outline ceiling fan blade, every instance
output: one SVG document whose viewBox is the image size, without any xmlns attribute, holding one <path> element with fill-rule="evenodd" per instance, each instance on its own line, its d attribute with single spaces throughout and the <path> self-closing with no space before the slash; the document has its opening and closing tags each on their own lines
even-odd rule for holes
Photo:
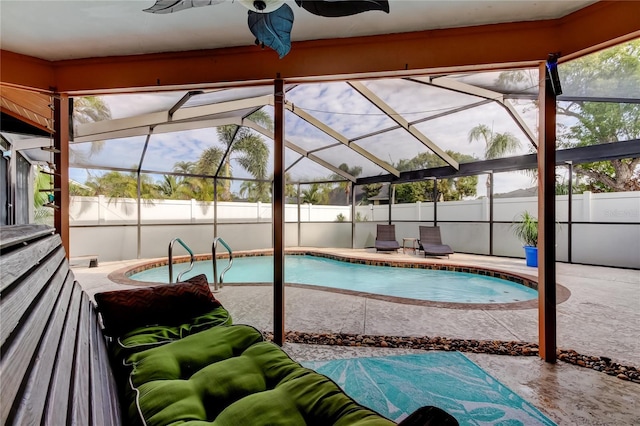
<svg viewBox="0 0 640 426">
<path fill-rule="evenodd" d="M 292 10 L 286 3 L 281 7 L 269 13 L 258 13 L 251 11 L 248 12 L 248 24 L 251 31 L 256 38 L 256 42 L 263 44 L 273 49 L 278 53 L 280 58 L 284 57 L 290 50 L 291 46 L 290 35 L 294 19 L 294 15 Z"/>
<path fill-rule="evenodd" d="M 199 7 L 218 4 L 224 2 L 224 0 L 157 0 L 154 5 L 149 8 L 142 10 L 145 12 L 160 14 L 165 14 L 174 12 L 195 7 Z"/>
<path fill-rule="evenodd" d="M 376 10 L 383 11 L 389 14 L 389 4 L 388 0 L 324 0 L 320 1 L 314 0 L 296 0 L 297 5 L 303 8 L 309 12 L 316 15 L 326 17 L 341 17 L 353 15 L 364 12 Z"/>
</svg>

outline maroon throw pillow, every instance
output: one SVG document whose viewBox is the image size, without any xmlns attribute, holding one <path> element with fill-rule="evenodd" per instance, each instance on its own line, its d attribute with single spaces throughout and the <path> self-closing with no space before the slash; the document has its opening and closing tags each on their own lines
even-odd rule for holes
<svg viewBox="0 0 640 426">
<path fill-rule="evenodd" d="M 221 305 L 211 292 L 205 275 L 201 274 L 183 282 L 142 288 L 96 293 L 95 299 L 105 327 L 104 334 L 111 336 L 120 336 L 137 327 L 153 325 L 177 325 L 187 323 L 190 319 L 208 312 Z"/>
</svg>

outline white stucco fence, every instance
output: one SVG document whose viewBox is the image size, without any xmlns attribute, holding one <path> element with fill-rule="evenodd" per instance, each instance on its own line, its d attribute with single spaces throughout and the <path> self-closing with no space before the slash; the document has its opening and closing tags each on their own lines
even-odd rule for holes
<svg viewBox="0 0 640 426">
<path fill-rule="evenodd" d="M 138 202 L 133 199 L 110 200 L 102 197 L 72 197 L 70 208 L 71 257 L 96 253 L 102 261 L 166 256 L 168 243 L 172 238 L 181 237 L 196 253 L 210 253 L 214 232 L 214 220 L 217 215 L 217 235 L 222 237 L 236 250 L 272 248 L 271 204 L 265 203 L 224 202 L 201 202 L 193 200 L 164 200 L 142 201 L 140 205 L 140 223 L 138 227 Z M 640 268 L 640 192 L 605 193 L 597 194 L 589 192 L 572 197 L 572 233 L 571 258 L 573 262 L 600 265 Z M 389 221 L 389 205 L 356 206 L 355 233 L 352 237 L 351 206 L 289 205 L 285 205 L 285 244 L 289 246 L 350 247 L 373 247 L 377 223 Z M 437 219 L 445 242 L 460 253 L 490 254 L 489 199 L 474 200 L 437 203 Z M 533 197 L 521 198 L 499 198 L 494 200 L 493 223 L 493 255 L 524 257 L 521 246 L 510 231 L 510 224 L 518 214 L 526 210 L 537 216 L 537 199 Z M 417 237 L 419 225 L 433 225 L 434 203 L 393 204 L 391 214 L 399 243 L 405 237 Z M 568 196 L 557 196 L 556 200 L 557 240 L 557 259 L 568 261 Z"/>
</svg>

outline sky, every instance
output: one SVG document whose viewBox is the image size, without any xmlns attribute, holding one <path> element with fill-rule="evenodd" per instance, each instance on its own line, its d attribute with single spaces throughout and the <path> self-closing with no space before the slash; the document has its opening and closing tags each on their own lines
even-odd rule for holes
<svg viewBox="0 0 640 426">
<path fill-rule="evenodd" d="M 286 100 L 350 139 L 359 137 L 398 125 L 345 82 L 300 85 L 286 93 Z M 484 124 L 497 133 L 508 132 L 520 139 L 521 147 L 513 156 L 532 152 L 532 145 L 504 108 L 495 102 L 415 124 L 415 128 L 444 150 L 452 150 L 483 159 L 484 141 L 469 141 L 468 133 L 475 125 Z M 426 119 L 481 100 L 476 97 L 403 80 L 367 80 L 364 85 L 408 121 Z M 170 172 L 177 161 L 196 161 L 203 150 L 211 146 L 222 147 L 214 128 L 152 135 L 142 168 Z M 80 165 L 86 162 L 104 167 L 137 168 L 146 136 L 108 140 L 100 152 L 92 154 L 89 143 L 74 144 L 75 163 Z M 354 142 L 380 159 L 393 165 L 404 159 L 408 160 L 420 153 L 430 151 L 403 128 L 362 138 Z M 114 95 L 102 97 L 110 107 L 113 119 L 166 110 L 183 96 L 184 92 Z M 333 144 L 337 141 L 287 110 L 285 117 L 285 138 L 306 150 L 314 150 Z M 314 154 L 337 167 L 343 163 L 362 167 L 361 177 L 388 173 L 383 169 L 342 144 L 331 148 L 315 151 Z M 289 171 L 294 180 L 310 180 L 330 177 L 334 173 L 305 159 L 296 163 Z M 495 193 L 502 193 L 535 185 L 530 176 L 520 173 L 509 173 L 496 180 Z M 535 129 L 537 125 L 537 112 L 530 101 L 513 101 L 530 128 Z M 75 168 L 70 171 L 71 178 L 79 182 L 86 181 L 87 173 L 83 168 Z M 285 168 L 299 159 L 300 155 L 290 150 L 286 150 Z M 273 169 L 273 141 L 265 139 L 269 148 L 269 175 Z M 233 172 L 235 177 L 252 177 L 236 163 Z M 477 196 L 485 195 L 485 177 L 479 176 Z M 248 96 L 247 89 L 234 89 L 230 98 Z M 223 93 L 217 92 L 206 96 L 222 99 Z M 265 111 L 273 117 L 273 109 L 265 106 Z M 497 74 L 485 76 L 485 80 L 495 79 Z"/>
</svg>

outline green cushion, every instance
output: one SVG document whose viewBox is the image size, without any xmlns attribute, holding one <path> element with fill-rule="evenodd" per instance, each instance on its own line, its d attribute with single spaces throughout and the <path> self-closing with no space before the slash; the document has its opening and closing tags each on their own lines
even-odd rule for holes
<svg viewBox="0 0 640 426">
<path fill-rule="evenodd" d="M 391 421 L 359 405 L 341 391 L 337 385 L 328 378 L 298 364 L 276 345 L 262 341 L 261 333 L 249 326 L 236 325 L 216 327 L 168 344 L 131 355 L 128 359 L 133 368 L 129 382 L 131 387 L 129 412 L 132 421 L 140 422 L 141 415 L 146 425 L 186 424 L 191 425 L 301 425 L 307 424 L 328 425 L 394 425 Z"/>
<path fill-rule="evenodd" d="M 189 322 L 185 324 L 169 326 L 163 325 L 145 326 L 134 329 L 122 336 L 117 338 L 111 348 L 113 355 L 119 364 L 124 360 L 134 353 L 149 349 L 158 346 L 177 340 L 181 339 L 192 334 L 220 325 L 230 325 L 232 321 L 230 314 L 226 309 L 220 306 L 202 315 L 195 317 Z"/>
</svg>

